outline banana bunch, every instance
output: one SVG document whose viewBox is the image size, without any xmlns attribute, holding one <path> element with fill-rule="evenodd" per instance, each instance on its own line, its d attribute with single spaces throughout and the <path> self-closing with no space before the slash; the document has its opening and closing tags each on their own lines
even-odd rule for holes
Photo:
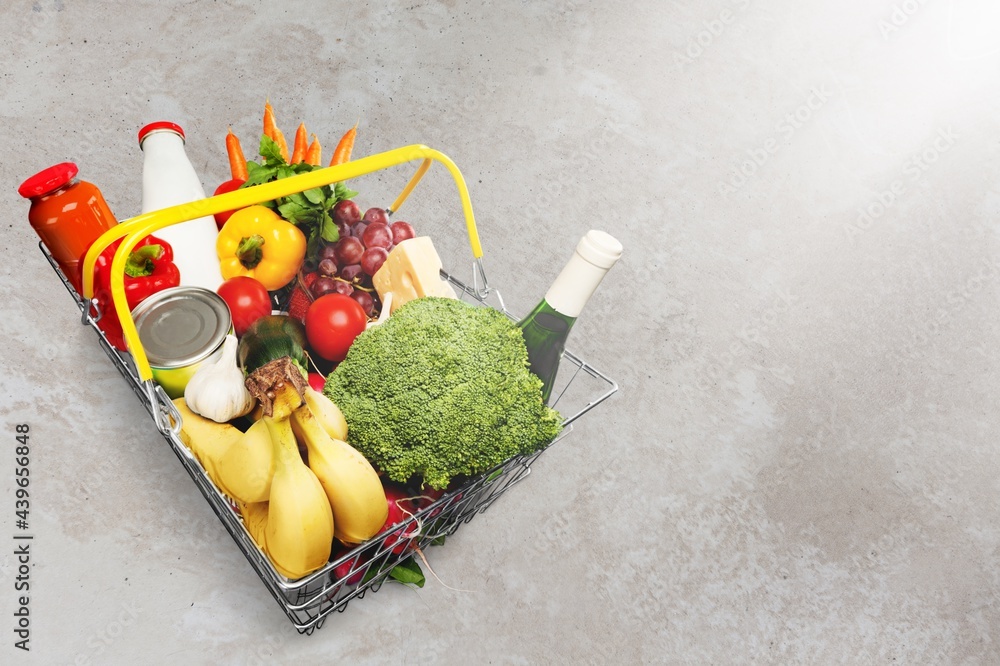
<svg viewBox="0 0 1000 666">
<path fill-rule="evenodd" d="M 266 550 L 276 570 L 284 576 L 293 579 L 306 575 L 322 567 L 329 560 L 334 534 L 334 523 L 332 510 L 323 488 L 314 472 L 302 461 L 289 419 L 292 412 L 289 400 L 280 400 L 273 416 L 265 416 L 261 419 L 266 425 L 274 449 L 274 472 L 270 485 L 267 522 L 264 529 Z"/>
<path fill-rule="evenodd" d="M 228 423 L 218 423 L 194 413 L 187 405 L 184 398 L 178 398 L 173 401 L 181 417 L 181 428 L 179 437 L 184 445 L 190 450 L 201 465 L 210 479 L 223 494 L 230 494 L 221 478 L 219 470 L 221 460 L 230 449 L 242 440 L 244 433 Z"/>
<path fill-rule="evenodd" d="M 323 394 L 308 387 L 300 391 L 286 384 L 276 392 L 271 415 L 258 414 L 259 419 L 244 433 L 229 424 L 219 424 L 192 413 L 180 399 L 175 401 L 183 417 L 181 439 L 195 454 L 218 489 L 235 500 L 249 534 L 270 559 L 278 573 L 295 580 L 322 567 L 328 562 L 334 537 L 348 544 L 360 543 L 377 534 L 387 519 L 388 505 L 378 474 L 361 454 L 346 443 L 347 425 L 341 410 Z M 308 465 L 299 453 L 299 442 L 306 448 Z"/>
<path fill-rule="evenodd" d="M 348 544 L 359 544 L 374 536 L 383 526 L 388 516 L 388 505 L 382 484 L 376 472 L 364 456 L 340 438 L 332 435 L 328 420 L 323 417 L 323 410 L 311 407 L 308 401 L 291 413 L 291 426 L 296 439 L 306 445 L 308 454 L 308 465 L 319 481 L 332 508 L 336 539 Z M 332 409 L 341 412 L 328 398 L 318 394 Z"/>
<path fill-rule="evenodd" d="M 267 523 L 268 513 L 268 502 L 263 502 L 249 503 L 237 502 L 238 509 L 247 530 L 250 535 L 262 550 L 266 553 L 266 538 L 265 531 Z"/>
</svg>

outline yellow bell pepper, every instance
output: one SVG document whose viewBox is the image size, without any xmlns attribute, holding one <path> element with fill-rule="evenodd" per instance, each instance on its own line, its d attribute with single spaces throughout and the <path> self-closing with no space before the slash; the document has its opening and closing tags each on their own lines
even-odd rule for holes
<svg viewBox="0 0 1000 666">
<path fill-rule="evenodd" d="M 236 210 L 218 233 L 217 250 L 222 275 L 225 280 L 237 276 L 248 276 L 257 279 L 269 291 L 280 289 L 293 280 L 304 260 L 307 242 L 302 231 L 270 209 L 259 205 Z"/>
</svg>

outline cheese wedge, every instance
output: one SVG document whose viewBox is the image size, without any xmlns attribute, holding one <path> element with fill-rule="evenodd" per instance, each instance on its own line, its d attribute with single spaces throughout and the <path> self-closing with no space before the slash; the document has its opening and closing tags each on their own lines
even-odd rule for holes
<svg viewBox="0 0 1000 666">
<path fill-rule="evenodd" d="M 395 246 L 382 266 L 372 278 L 373 285 L 383 300 L 387 292 L 392 293 L 390 314 L 406 302 L 420 297 L 431 296 L 458 298 L 451 285 L 440 277 L 441 260 L 429 237 L 423 236 L 405 240 Z"/>
</svg>

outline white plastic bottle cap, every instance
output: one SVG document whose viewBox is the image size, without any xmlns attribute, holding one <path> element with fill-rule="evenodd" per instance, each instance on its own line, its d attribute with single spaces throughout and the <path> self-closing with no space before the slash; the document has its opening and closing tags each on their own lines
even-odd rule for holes
<svg viewBox="0 0 1000 666">
<path fill-rule="evenodd" d="M 604 269 L 611 269 L 622 255 L 623 247 L 619 241 L 606 232 L 598 230 L 591 230 L 578 242 L 577 251 L 585 260 L 594 265 Z"/>
</svg>

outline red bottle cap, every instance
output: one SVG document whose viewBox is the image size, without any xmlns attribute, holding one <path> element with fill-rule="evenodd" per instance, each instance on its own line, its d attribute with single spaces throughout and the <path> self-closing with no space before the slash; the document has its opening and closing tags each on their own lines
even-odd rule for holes
<svg viewBox="0 0 1000 666">
<path fill-rule="evenodd" d="M 166 130 L 176 132 L 183 140 L 186 138 L 183 129 L 178 125 L 174 123 L 166 121 L 158 121 L 146 125 L 139 130 L 138 135 L 138 139 L 140 146 L 147 135 L 152 132 Z"/>
<path fill-rule="evenodd" d="M 18 188 L 18 193 L 25 198 L 34 198 L 51 192 L 69 183 L 78 173 L 78 166 L 71 162 L 64 162 L 50 167 L 41 171 L 25 180 Z"/>
</svg>

